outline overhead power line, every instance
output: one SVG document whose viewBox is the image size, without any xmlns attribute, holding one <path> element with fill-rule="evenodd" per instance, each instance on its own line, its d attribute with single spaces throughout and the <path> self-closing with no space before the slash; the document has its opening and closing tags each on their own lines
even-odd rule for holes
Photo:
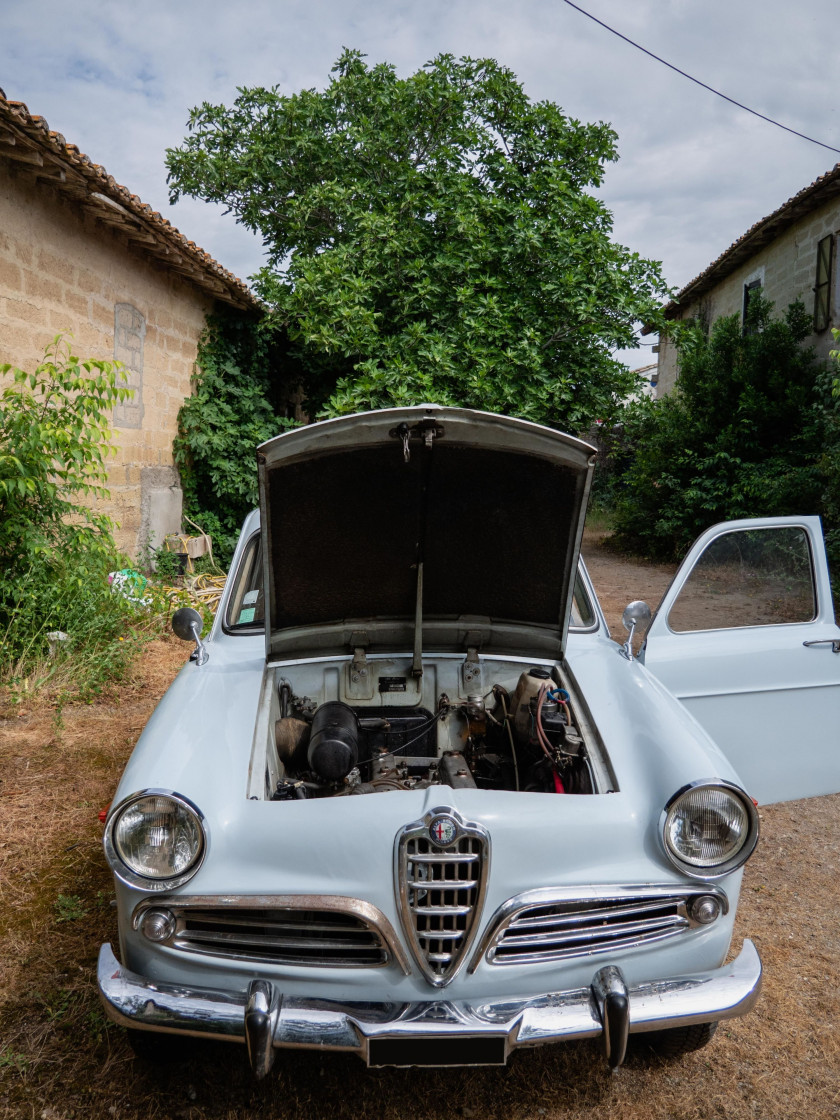
<svg viewBox="0 0 840 1120">
<path fill-rule="evenodd" d="M 757 111 L 725 94 L 679 68 L 631 39 L 570 0 L 564 0 L 565 3 L 605 29 L 650 57 L 699 86 L 737 107 L 787 132 L 840 155 L 840 149 L 815 139 Z"/>
</svg>

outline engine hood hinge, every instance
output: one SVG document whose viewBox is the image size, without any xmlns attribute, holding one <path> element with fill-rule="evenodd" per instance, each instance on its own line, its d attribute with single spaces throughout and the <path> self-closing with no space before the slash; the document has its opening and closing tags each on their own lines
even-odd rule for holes
<svg viewBox="0 0 840 1120">
<path fill-rule="evenodd" d="M 351 641 L 354 647 L 353 658 L 346 666 L 346 695 L 348 699 L 363 700 L 371 700 L 374 695 L 374 683 L 372 669 L 367 660 L 366 649 L 368 642 L 367 635 L 362 632 L 354 632 L 351 637 Z"/>
<path fill-rule="evenodd" d="M 464 693 L 467 694 L 471 691 L 481 687 L 482 673 L 481 665 L 479 659 L 477 646 L 468 646 L 466 657 L 461 667 L 462 683 Z"/>
</svg>

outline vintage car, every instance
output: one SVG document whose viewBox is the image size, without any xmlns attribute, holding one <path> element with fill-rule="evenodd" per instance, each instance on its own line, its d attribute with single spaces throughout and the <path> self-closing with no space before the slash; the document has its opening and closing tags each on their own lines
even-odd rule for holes
<svg viewBox="0 0 840 1120">
<path fill-rule="evenodd" d="M 188 1035 L 245 1042 L 254 1074 L 264 1077 L 280 1048 L 352 1051 L 371 1066 L 502 1065 L 516 1048 L 601 1036 L 609 1065 L 622 1063 L 630 1037 L 672 1056 L 707 1043 L 718 1021 L 748 1012 L 758 996 L 762 966 L 750 940 L 729 953 L 742 870 L 759 837 L 755 797 L 768 801 L 840 790 L 836 748 L 840 687 L 840 646 L 818 518 L 792 517 L 723 524 L 707 531 L 687 557 L 635 657 L 633 639 L 651 620 L 645 604 L 632 603 L 625 615 L 631 635 L 623 647 L 612 641 L 579 553 L 594 450 L 579 440 L 521 419 L 425 405 L 340 418 L 285 433 L 259 447 L 260 509 L 247 518 L 213 627 L 203 643 L 196 612 L 178 612 L 174 627 L 196 649 L 143 731 L 108 813 L 103 845 L 115 878 L 121 945 L 101 947 L 98 978 L 105 1009 L 139 1044 Z"/>
</svg>

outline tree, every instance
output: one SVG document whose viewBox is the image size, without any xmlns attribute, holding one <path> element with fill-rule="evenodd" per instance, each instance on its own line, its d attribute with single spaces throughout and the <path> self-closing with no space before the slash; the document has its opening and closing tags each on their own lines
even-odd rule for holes
<svg viewBox="0 0 840 1120">
<path fill-rule="evenodd" d="M 511 71 L 494 62 L 442 55 L 406 79 L 387 63 L 368 67 L 359 51 L 344 51 L 325 90 L 284 95 L 275 88 L 242 89 L 232 108 L 205 103 L 191 112 L 187 139 L 167 155 L 172 201 L 184 195 L 225 203 L 244 226 L 263 235 L 269 263 L 256 277 L 257 290 L 270 308 L 270 321 L 290 336 L 313 411 L 332 414 L 403 403 L 451 403 L 518 415 L 580 431 L 593 419 L 605 419 L 635 386 L 635 376 L 609 356 L 612 348 L 633 346 L 635 321 L 657 322 L 665 289 L 658 265 L 611 241 L 612 215 L 589 191 L 602 183 L 605 163 L 616 159 L 615 134 L 605 123 L 589 125 L 570 119 L 552 102 L 531 102 Z"/>
<path fill-rule="evenodd" d="M 629 405 L 624 418 L 624 444 L 634 450 L 632 460 L 617 482 L 614 522 L 617 543 L 654 557 L 678 559 L 700 532 L 715 522 L 746 517 L 828 512 L 828 437 L 836 412 L 831 401 L 830 377 L 810 349 L 802 345 L 812 330 L 812 322 L 801 303 L 792 304 L 783 319 L 772 318 L 772 304 L 758 297 L 750 302 L 751 331 L 744 333 L 739 315 L 717 319 L 708 336 L 700 323 L 683 327 L 676 336 L 681 371 L 675 392 L 661 399 Z"/>
</svg>

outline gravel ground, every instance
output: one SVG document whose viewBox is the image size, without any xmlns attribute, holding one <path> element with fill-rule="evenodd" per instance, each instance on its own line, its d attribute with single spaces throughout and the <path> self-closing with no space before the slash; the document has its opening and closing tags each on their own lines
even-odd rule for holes
<svg viewBox="0 0 840 1120">
<path fill-rule="evenodd" d="M 138 733 L 184 658 L 185 646 L 173 640 L 150 643 L 131 681 L 96 704 L 57 710 L 47 701 L 0 711 L 0 1116 L 38 1120 L 140 1118 L 345 1117 L 369 1116 L 400 1120 L 470 1118 L 588 1120 L 614 1113 L 630 1120 L 689 1120 L 695 1118 L 840 1120 L 840 893 L 838 889 L 840 795 L 761 808 L 763 838 L 746 871 L 735 942 L 752 937 L 765 964 L 765 987 L 756 1012 L 722 1025 L 710 1047 L 674 1063 L 626 1067 L 613 1076 L 602 1066 L 597 1045 L 559 1046 L 515 1054 L 507 1070 L 368 1071 L 354 1057 L 282 1053 L 271 1077 L 258 1085 L 251 1080 L 240 1047 L 201 1046 L 176 1065 L 150 1069 L 133 1058 L 121 1030 L 105 1022 L 95 994 L 95 961 L 100 941 L 115 939 L 110 880 L 102 858 L 97 810 L 107 803 Z M 600 549 L 597 535 L 586 538 L 587 561 L 615 637 L 624 635 L 618 619 L 627 600 L 645 597 L 654 607 L 673 573 L 669 567 L 631 563 Z"/>
</svg>

